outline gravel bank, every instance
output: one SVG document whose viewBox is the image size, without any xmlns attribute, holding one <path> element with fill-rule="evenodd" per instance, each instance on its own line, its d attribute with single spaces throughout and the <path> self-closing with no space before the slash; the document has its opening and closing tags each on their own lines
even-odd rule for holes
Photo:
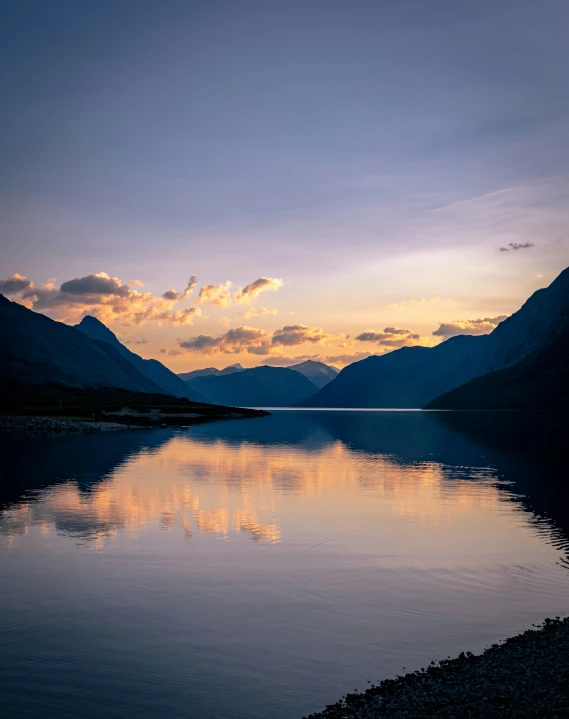
<svg viewBox="0 0 569 719">
<path fill-rule="evenodd" d="M 494 645 L 481 655 L 463 654 L 454 659 L 432 664 L 426 669 L 391 680 L 385 680 L 361 694 L 350 694 L 336 704 L 327 707 L 323 712 L 310 715 L 307 719 L 420 719 L 434 717 L 438 719 L 551 718 L 569 717 L 569 618 L 563 619 L 548 620 L 536 630 L 529 630 L 498 645 Z"/>
<path fill-rule="evenodd" d="M 97 421 L 31 416 L 0 416 L 0 434 L 5 435 L 34 436 L 50 436 L 66 434 L 79 434 L 128 429 L 140 429 L 140 426 L 123 424 L 115 422 Z"/>
</svg>

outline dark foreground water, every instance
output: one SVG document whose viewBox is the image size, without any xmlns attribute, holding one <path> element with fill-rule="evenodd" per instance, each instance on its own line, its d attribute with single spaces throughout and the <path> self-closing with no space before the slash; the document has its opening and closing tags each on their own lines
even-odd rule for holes
<svg viewBox="0 0 569 719">
<path fill-rule="evenodd" d="M 39 440 L 0 441 L 0 713 L 8 717 L 139 719 L 154 717 L 209 719 L 297 719 L 356 688 L 464 650 L 479 651 L 491 643 L 569 609 L 567 475 L 562 449 L 566 434 L 556 421 L 507 414 L 388 412 L 278 412 L 267 418 L 215 423 L 182 430 L 135 431 Z"/>
</svg>

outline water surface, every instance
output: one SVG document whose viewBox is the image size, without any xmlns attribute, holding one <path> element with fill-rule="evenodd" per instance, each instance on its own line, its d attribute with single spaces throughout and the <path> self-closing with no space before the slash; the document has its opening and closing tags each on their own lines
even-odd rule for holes
<svg viewBox="0 0 569 719">
<path fill-rule="evenodd" d="M 481 649 L 538 621 L 568 611 L 569 587 L 567 497 L 557 423 L 544 428 L 543 417 L 476 413 L 350 412 L 277 412 L 266 418 L 213 423 L 182 430 L 129 431 L 78 437 L 2 441 L 0 536 L 0 689 L 4 712 L 11 717 L 187 717 L 199 719 L 296 719 L 371 681 L 418 668 L 433 659 Z"/>
</svg>

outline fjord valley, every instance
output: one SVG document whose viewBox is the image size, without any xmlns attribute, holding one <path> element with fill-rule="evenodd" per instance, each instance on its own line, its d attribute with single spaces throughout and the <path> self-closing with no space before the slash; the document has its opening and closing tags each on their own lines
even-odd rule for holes
<svg viewBox="0 0 569 719">
<path fill-rule="evenodd" d="M 12 0 L 0 4 L 0 453 L 0 717 L 17 719 L 569 719 L 569 485 L 566 478 L 569 392 L 569 57 L 567 0 L 458 3 L 452 0 L 175 1 Z"/>
</svg>

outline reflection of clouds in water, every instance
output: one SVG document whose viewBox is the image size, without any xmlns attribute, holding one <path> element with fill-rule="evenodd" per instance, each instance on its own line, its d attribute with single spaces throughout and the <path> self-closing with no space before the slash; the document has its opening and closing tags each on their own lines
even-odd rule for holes
<svg viewBox="0 0 569 719">
<path fill-rule="evenodd" d="M 197 532 L 212 533 L 227 540 L 241 532 L 258 542 L 277 543 L 281 538 L 277 511 L 287 495 L 320 500 L 340 508 L 346 500 L 365 503 L 368 496 L 385 501 L 381 511 L 422 525 L 451 526 L 474 511 L 481 513 L 501 500 L 491 470 L 461 470 L 453 475 L 451 469 L 435 462 L 401 465 L 391 457 L 354 452 L 339 441 L 314 449 L 282 445 L 232 444 L 218 440 L 210 444 L 178 435 L 156 452 L 138 454 L 85 492 L 73 481 L 51 486 L 8 508 L 0 515 L 0 532 L 12 542 L 35 527 L 44 534 L 54 531 L 98 547 L 122 533 L 135 535 L 148 526 L 157 526 L 168 532 L 181 529 L 188 540 Z"/>
</svg>

